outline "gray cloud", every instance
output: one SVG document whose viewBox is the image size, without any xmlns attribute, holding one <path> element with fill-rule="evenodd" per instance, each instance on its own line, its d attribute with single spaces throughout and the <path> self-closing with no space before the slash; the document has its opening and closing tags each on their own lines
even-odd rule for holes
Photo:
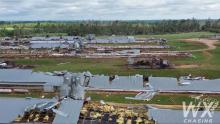
<svg viewBox="0 0 220 124">
<path fill-rule="evenodd" d="M 95 20 L 123 20 L 130 19 L 128 20 L 141 19 L 170 19 L 193 18 L 191 17 L 200 18 L 220 18 L 219 11 L 220 13 L 220 0 L 152 0 L 92 0 L 0 0 L 0 20 L 88 20 L 86 19 Z"/>
</svg>

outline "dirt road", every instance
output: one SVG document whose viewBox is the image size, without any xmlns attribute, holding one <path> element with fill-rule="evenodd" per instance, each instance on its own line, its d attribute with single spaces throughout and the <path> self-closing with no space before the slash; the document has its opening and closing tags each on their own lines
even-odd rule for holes
<svg viewBox="0 0 220 124">
<path fill-rule="evenodd" d="M 212 56 L 212 54 L 210 54 L 209 50 L 213 50 L 217 48 L 216 47 L 215 45 L 218 41 L 219 40 L 214 40 L 206 39 L 202 38 L 204 39 L 197 38 L 194 38 L 190 39 L 182 39 L 182 41 L 194 43 L 200 43 L 204 44 L 209 48 L 202 49 L 192 50 L 184 51 L 187 52 L 202 52 L 207 55 L 208 58 L 206 59 L 211 60 Z M 200 67 L 200 65 L 192 64 L 188 65 L 181 65 L 175 67 L 177 68 L 196 68 Z"/>
<path fill-rule="evenodd" d="M 193 51 L 202 51 L 206 50 L 205 51 L 209 50 L 213 50 L 216 49 L 216 48 L 215 44 L 219 41 L 217 40 L 203 39 L 198 38 L 195 38 L 191 39 L 183 39 L 183 41 L 190 42 L 195 42 L 204 44 L 208 46 L 208 48 L 204 49 L 194 50 L 190 50 Z"/>
</svg>

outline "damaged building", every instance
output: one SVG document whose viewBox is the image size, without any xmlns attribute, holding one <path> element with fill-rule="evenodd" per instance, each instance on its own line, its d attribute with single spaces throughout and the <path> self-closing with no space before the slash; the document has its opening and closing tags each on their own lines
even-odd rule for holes
<svg viewBox="0 0 220 124">
<path fill-rule="evenodd" d="M 212 40 L 220 40 L 220 34 L 216 34 L 212 36 L 209 38 Z"/>
<path fill-rule="evenodd" d="M 163 69 L 172 68 L 175 66 L 172 64 L 167 60 L 161 58 L 155 57 L 143 57 L 145 58 L 141 57 L 129 57 L 128 60 L 128 66 L 134 68 L 138 68 L 153 69 Z"/>
<path fill-rule="evenodd" d="M 4 38 L 0 38 L 0 49 L 27 49 L 29 48 L 25 46 L 29 43 L 29 39 L 27 38 L 20 38 L 6 37 L 2 37 Z"/>
<path fill-rule="evenodd" d="M 91 39 L 89 43 L 134 43 L 136 41 L 134 37 L 132 36 L 121 37 L 111 36 L 113 37 L 105 38 L 101 38 L 92 40 Z"/>
<path fill-rule="evenodd" d="M 30 47 L 35 49 L 44 48 L 57 48 L 55 47 L 64 48 L 68 48 L 81 49 L 84 45 L 85 41 L 86 42 L 84 38 L 77 36 L 64 36 L 60 37 L 32 37 L 30 43 Z"/>
<path fill-rule="evenodd" d="M 163 38 L 136 38 L 136 41 L 139 42 L 153 43 L 157 43 L 158 44 L 163 45 L 167 44 L 168 40 Z"/>
</svg>

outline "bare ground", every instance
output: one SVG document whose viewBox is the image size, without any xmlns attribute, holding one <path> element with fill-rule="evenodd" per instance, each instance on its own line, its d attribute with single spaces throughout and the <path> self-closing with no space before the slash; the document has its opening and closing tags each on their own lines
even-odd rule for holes
<svg viewBox="0 0 220 124">
<path fill-rule="evenodd" d="M 196 68 L 200 66 L 195 64 L 191 64 L 189 65 L 183 65 L 175 66 L 175 68 Z"/>
</svg>

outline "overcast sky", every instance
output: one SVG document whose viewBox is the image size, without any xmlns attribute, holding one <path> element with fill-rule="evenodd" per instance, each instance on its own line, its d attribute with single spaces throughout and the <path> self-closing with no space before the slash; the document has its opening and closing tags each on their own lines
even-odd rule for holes
<svg viewBox="0 0 220 124">
<path fill-rule="evenodd" d="M 220 0 L 0 0 L 0 20 L 144 20 L 167 19 L 179 19 L 190 18 L 194 17 L 200 19 L 204 19 L 211 18 L 215 19 L 220 18 Z"/>
</svg>

